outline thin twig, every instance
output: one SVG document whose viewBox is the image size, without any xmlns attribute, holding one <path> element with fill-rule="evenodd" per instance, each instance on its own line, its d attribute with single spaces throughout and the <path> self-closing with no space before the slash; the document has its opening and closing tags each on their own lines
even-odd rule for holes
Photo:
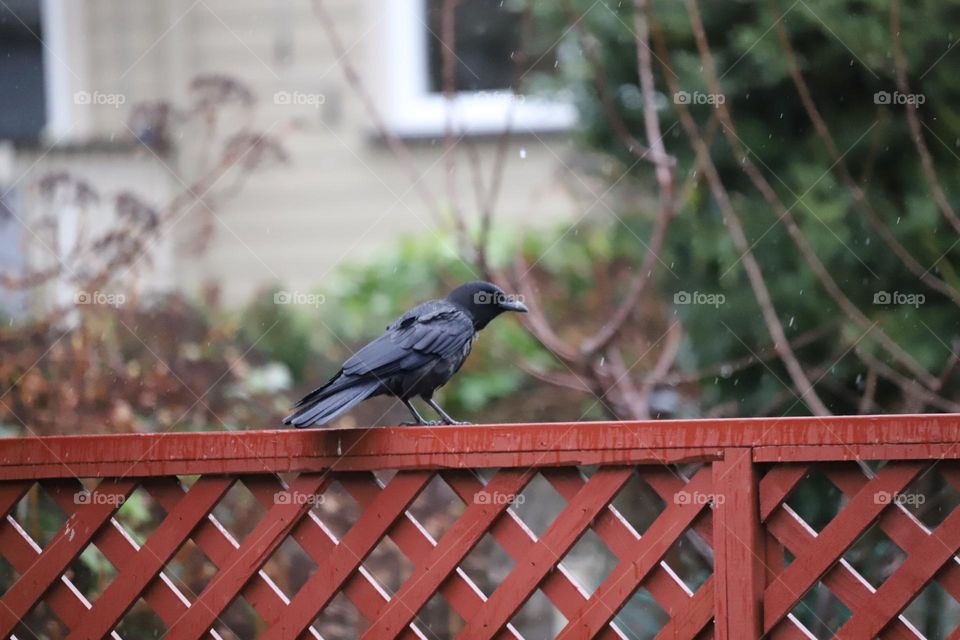
<svg viewBox="0 0 960 640">
<path fill-rule="evenodd" d="M 895 358 L 931 389 L 935 388 L 936 380 L 917 360 L 866 317 L 860 310 L 845 294 L 810 245 L 789 209 L 785 207 L 766 179 L 742 148 L 729 110 L 724 102 L 718 102 L 716 106 L 729 145 L 741 159 L 740 166 L 775 211 L 778 222 L 784 224 L 791 238 L 800 251 L 802 257 L 842 312 L 864 331 L 872 331 L 875 339 Z M 714 62 L 700 14 L 695 0 L 684 0 L 694 33 L 706 80 L 711 91 L 721 94 Z"/>
<path fill-rule="evenodd" d="M 412 156 L 406 144 L 387 127 L 384 120 L 358 72 L 350 61 L 334 20 L 324 5 L 324 0 L 314 0 L 312 5 L 316 14 L 330 41 L 347 81 L 361 101 L 378 134 L 396 157 L 402 170 L 407 171 L 412 187 L 416 190 L 435 219 L 439 223 L 443 222 L 442 210 L 433 194 L 426 186 L 418 173 Z"/>
<path fill-rule="evenodd" d="M 726 377 L 755 365 L 777 357 L 776 350 L 766 349 L 722 364 L 708 366 L 701 370 L 688 373 L 677 373 L 665 377 L 663 383 L 672 385 L 691 384 L 708 378 L 720 376 Z M 830 322 L 820 327 L 803 333 L 790 341 L 791 348 L 797 350 L 815 342 L 820 339 L 835 332 L 838 322 Z"/>
<path fill-rule="evenodd" d="M 865 387 L 863 395 L 859 402 L 858 411 L 859 414 L 868 414 L 872 412 L 875 405 L 875 398 L 877 382 L 877 375 L 876 371 L 872 366 L 868 366 L 865 382 Z"/>
<path fill-rule="evenodd" d="M 664 346 L 652 371 L 644 380 L 639 391 L 640 401 L 649 408 L 650 398 L 655 388 L 667 375 L 672 368 L 676 360 L 684 333 L 680 322 L 675 322 L 668 330 Z"/>
<path fill-rule="evenodd" d="M 606 348 L 616 337 L 640 301 L 652 276 L 658 254 L 662 249 L 669 225 L 676 211 L 675 190 L 676 160 L 667 153 L 663 140 L 656 101 L 656 92 L 649 41 L 649 30 L 646 17 L 647 0 L 635 0 L 634 7 L 635 44 L 639 80 L 643 96 L 644 123 L 650 157 L 655 165 L 655 174 L 658 187 L 659 211 L 646 253 L 635 278 L 624 300 L 611 315 L 610 320 L 593 335 L 584 340 L 580 349 L 582 358 L 588 359 Z"/>
<path fill-rule="evenodd" d="M 900 373 L 880 360 L 874 357 L 863 349 L 858 347 L 855 351 L 859 358 L 866 364 L 876 370 L 878 375 L 896 384 L 901 390 L 904 398 L 914 395 L 918 396 L 930 405 L 947 412 L 960 412 L 960 404 L 952 401 L 928 390 L 911 378 Z"/>
<path fill-rule="evenodd" d="M 859 186 L 852 176 L 841 153 L 835 143 L 828 127 L 813 99 L 808 85 L 799 67 L 784 21 L 778 13 L 774 0 L 767 0 L 773 13 L 780 43 L 794 84 L 800 97 L 802 104 L 818 135 L 823 141 L 832 161 L 831 166 L 851 195 L 852 199 L 865 213 L 871 226 L 885 244 L 911 273 L 933 289 L 948 297 L 956 303 L 960 305 L 960 293 L 919 263 L 896 237 L 880 216 L 872 205 L 865 190 Z M 917 122 L 918 131 L 914 132 L 915 139 L 919 134 L 919 122 Z M 910 108 L 908 108 L 908 120 L 910 117 Z"/>
<path fill-rule="evenodd" d="M 829 415 L 830 412 L 816 393 L 813 386 L 791 347 L 775 308 L 761 268 L 752 252 L 742 226 L 697 125 L 685 104 L 677 104 L 678 112 L 682 125 L 702 167 L 731 237 L 743 257 L 744 267 L 774 346 L 798 393 L 810 410 L 817 415 Z M 666 61 L 666 48 L 659 30 L 654 28 L 654 35 L 658 50 L 658 59 Z M 675 80 L 668 74 L 664 74 L 673 94 L 680 90 Z"/>
<path fill-rule="evenodd" d="M 919 156 L 924 175 L 938 207 L 944 217 L 958 234 L 960 232 L 960 221 L 948 200 L 937 177 L 932 158 L 923 136 L 921 125 L 916 104 L 911 100 L 906 100 L 906 107 L 907 120 L 911 131 L 911 136 Z M 890 7 L 890 25 L 898 89 L 902 94 L 909 95 L 911 91 L 908 80 L 908 71 L 906 59 L 902 50 L 901 31 L 900 4 L 899 0 L 892 0 Z"/>
</svg>

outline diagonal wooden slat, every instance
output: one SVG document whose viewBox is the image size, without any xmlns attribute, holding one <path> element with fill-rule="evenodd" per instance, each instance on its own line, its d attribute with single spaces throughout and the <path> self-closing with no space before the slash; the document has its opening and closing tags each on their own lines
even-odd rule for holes
<svg viewBox="0 0 960 640">
<path fill-rule="evenodd" d="M 422 608 L 440 585 L 455 571 L 456 567 L 481 539 L 492 522 L 510 506 L 507 499 L 517 496 L 536 473 L 534 469 L 516 470 L 508 469 L 499 471 L 483 490 L 484 494 L 493 498 L 485 501 L 474 498 L 457 520 L 418 566 L 395 595 L 384 613 L 367 628 L 362 636 L 363 640 L 375 640 L 395 635 L 397 630 L 406 626 L 417 612 Z"/>
<path fill-rule="evenodd" d="M 225 529 L 213 515 L 209 514 L 193 532 L 192 539 L 198 548 L 218 567 L 225 566 L 235 554 L 240 545 L 229 531 Z M 289 603 L 288 599 L 268 575 L 261 569 L 245 586 L 240 594 L 268 624 L 282 615 Z M 141 486 L 168 512 L 175 508 L 184 495 L 186 490 L 176 477 L 164 477 L 147 480 Z M 269 496 L 260 502 L 268 509 L 273 506 L 275 491 L 284 489 L 282 483 L 274 476 L 249 476 L 242 480 L 249 489 L 251 484 L 269 480 Z M 316 640 L 320 640 L 320 634 L 311 628 L 307 633 Z"/>
<path fill-rule="evenodd" d="M 875 590 L 846 559 L 841 558 L 821 579 L 824 584 L 850 611 L 857 611 L 870 606 Z M 796 557 L 805 558 L 812 553 L 817 535 L 788 505 L 784 505 L 767 519 L 767 531 L 773 534 Z M 908 639 L 918 637 L 907 620 L 901 619 L 887 630 L 891 638 Z M 805 594 L 799 593 L 795 595 L 798 601 Z"/>
<path fill-rule="evenodd" d="M 877 523 L 881 530 L 908 556 L 916 552 L 923 553 L 923 547 L 930 542 L 931 531 L 903 505 L 893 500 L 890 505 L 881 515 Z M 960 559 L 954 557 L 938 574 L 936 580 L 954 599 L 960 600 Z M 849 473 L 832 470 L 827 473 L 829 479 L 847 496 L 855 495 L 868 480 L 860 472 Z"/>
<path fill-rule="evenodd" d="M 577 638 L 591 637 L 614 617 L 647 576 L 659 563 L 680 534 L 687 529 L 706 505 L 695 501 L 672 501 L 642 537 L 635 542 L 630 561 L 619 563 L 598 588 L 585 606 L 572 617 L 557 637 L 558 640 L 573 640 Z M 708 494 L 712 485 L 711 468 L 705 467 L 700 469 L 696 475 L 686 486 L 691 493 Z"/>
<path fill-rule="evenodd" d="M 107 634 L 133 605 L 153 579 L 186 541 L 197 525 L 226 493 L 235 480 L 229 477 L 204 476 L 200 478 L 180 500 L 140 549 L 132 566 L 120 572 L 98 599 L 89 615 L 85 616 L 82 624 L 71 630 L 68 640 L 97 639 Z"/>
<path fill-rule="evenodd" d="M 689 480 L 679 476 L 676 470 L 670 467 L 663 466 L 654 468 L 638 467 L 637 472 L 641 479 L 649 485 L 659 496 L 666 505 L 673 502 L 677 493 L 684 490 Z M 694 524 L 694 530 L 707 544 L 712 545 L 713 528 L 710 522 L 698 518 Z"/>
<path fill-rule="evenodd" d="M 775 640 L 818 640 L 796 617 L 793 613 L 785 617 L 784 622 L 780 624 L 769 633 L 764 635 L 764 639 Z"/>
<path fill-rule="evenodd" d="M 798 484 L 810 473 L 812 466 L 805 464 L 782 464 L 769 469 L 760 481 L 759 492 L 759 507 L 761 520 L 763 520 L 785 501 Z"/>
<path fill-rule="evenodd" d="M 259 571 L 270 555 L 283 541 L 289 532 L 310 508 L 309 501 L 296 501 L 275 504 L 251 532 L 229 560 L 207 585 L 185 614 L 170 627 L 166 637 L 170 640 L 191 640 L 205 634 L 217 618 L 253 576 Z M 306 495 L 317 494 L 329 481 L 329 474 L 301 474 L 291 485 L 291 493 Z M 297 633 L 304 631 L 309 624 L 305 624 Z"/>
<path fill-rule="evenodd" d="M 293 529 L 290 535 L 319 567 L 328 562 L 339 541 L 314 512 L 310 511 Z M 363 617 L 367 620 L 372 620 L 379 616 L 389 601 L 389 596 L 372 575 L 361 565 L 355 575 L 343 586 L 342 591 Z M 282 487 L 274 477 L 261 477 L 254 481 L 247 480 L 245 484 L 260 503 L 269 508 L 273 503 L 277 489 Z M 415 624 L 411 624 L 402 635 L 398 636 L 399 640 L 426 640 L 426 636 Z M 321 638 L 312 626 L 306 632 L 312 636 Z M 280 615 L 264 620 L 272 625 L 279 619 Z M 285 598 L 283 613 L 289 603 Z"/>
<path fill-rule="evenodd" d="M 925 546 L 923 552 L 912 553 L 897 570 L 877 590 L 872 605 L 854 613 L 838 632 L 836 637 L 845 639 L 872 638 L 881 632 L 933 578 L 937 572 L 951 559 L 960 547 L 960 509 L 955 509 L 931 534 L 929 543 Z"/>
<path fill-rule="evenodd" d="M 500 631 L 522 606 L 546 576 L 585 532 L 590 523 L 630 478 L 633 469 L 618 467 L 601 467 L 567 505 L 527 554 L 525 562 L 517 565 L 489 599 L 487 605 L 473 618 L 469 620 L 459 636 L 465 638 L 493 638 Z"/>
<path fill-rule="evenodd" d="M 9 635 L 18 622 L 25 616 L 79 554 L 104 523 L 108 522 L 123 501 L 135 489 L 136 481 L 107 479 L 102 482 L 90 496 L 88 504 L 81 505 L 69 515 L 65 523 L 36 560 L 18 579 L 0 600 L 0 636 Z"/>
<path fill-rule="evenodd" d="M 511 510 L 507 510 L 493 525 L 488 532 L 491 536 L 516 563 L 525 562 L 528 551 L 536 544 L 537 538 L 521 519 Z M 557 609 L 565 616 L 587 600 L 589 594 L 561 563 L 540 585 L 540 589 Z M 466 502 L 472 499 L 473 495 L 483 487 L 482 483 L 471 474 L 444 475 L 444 478 L 460 499 Z M 613 623 L 603 630 L 602 634 L 598 636 L 598 640 L 618 640 L 628 637 Z M 512 625 L 508 624 L 506 629 L 511 631 Z"/>
<path fill-rule="evenodd" d="M 795 605 L 798 599 L 811 588 L 870 525 L 883 509 L 884 505 L 876 499 L 876 495 L 883 492 L 893 495 L 900 492 L 922 469 L 922 465 L 911 463 L 890 463 L 880 470 L 876 477 L 867 484 L 821 532 L 812 546 L 809 553 L 790 564 L 766 590 L 764 596 L 764 632 L 768 631 L 782 619 Z"/>
<path fill-rule="evenodd" d="M 6 517 L 13 508 L 22 498 L 34 483 L 31 481 L 15 481 L 11 482 L 0 482 L 0 518 Z"/>
<path fill-rule="evenodd" d="M 141 546 L 136 542 L 116 519 L 112 518 L 107 526 L 102 527 L 93 538 L 92 542 L 118 571 L 123 571 L 134 561 Z M 151 584 L 143 596 L 148 605 L 157 613 L 165 625 L 170 625 L 188 609 L 190 601 L 170 576 L 163 571 Z M 46 481 L 43 486 L 56 504 L 67 514 L 72 510 L 75 492 L 84 488 L 78 479 L 67 478 L 60 480 Z M 211 632 L 211 636 L 217 640 L 221 640 L 218 633 Z"/>
<path fill-rule="evenodd" d="M 264 640 L 296 638 L 329 602 L 346 581 L 355 573 L 363 560 L 382 539 L 432 478 L 433 471 L 399 471 L 368 509 L 363 513 L 337 545 L 337 551 L 308 580 L 293 599 L 285 616 L 264 633 Z"/>
<path fill-rule="evenodd" d="M 0 527 L 0 546 L 6 559 L 17 572 L 24 573 L 41 553 L 42 549 L 11 516 L 6 516 Z M 67 576 L 63 575 L 45 595 L 45 600 L 56 615 L 68 628 L 72 628 L 92 607 L 91 603 Z M 115 632 L 109 636 L 115 640 L 122 640 Z"/>
<path fill-rule="evenodd" d="M 408 510 L 387 535 L 417 568 L 427 562 L 437 543 Z M 486 597 L 477 585 L 458 566 L 450 576 L 439 585 L 439 591 L 461 618 L 468 619 L 486 602 Z M 382 489 L 374 474 L 367 472 L 349 472 L 338 476 L 348 480 L 342 483 L 345 488 L 358 503 L 365 508 L 373 502 Z M 473 472 L 457 471 L 442 473 L 443 480 L 449 485 L 453 477 L 464 475 L 474 477 Z M 504 638 L 514 638 L 519 640 L 520 636 L 511 626 L 504 632 Z M 473 498 L 473 493 L 463 500 L 467 505 Z M 381 613 L 368 620 L 373 620 L 380 617 Z M 350 580 L 362 579 L 359 575 Z M 477 481 L 479 491 L 483 486 Z"/>
<path fill-rule="evenodd" d="M 695 615 L 686 621 L 686 626 L 695 626 L 698 622 L 703 629 L 712 619 L 712 606 L 708 612 L 704 607 L 695 607 L 690 609 L 692 593 L 665 561 L 661 561 L 647 579 L 645 587 L 670 617 Z M 596 534 L 621 561 L 630 561 L 636 541 L 641 537 L 612 504 L 602 511 L 591 525 Z M 582 474 L 577 468 L 546 469 L 542 473 L 564 499 L 569 500 L 586 483 Z M 563 615 L 569 619 L 585 603 L 585 599 Z M 687 486 L 680 480 L 677 485 L 671 484 L 678 491 Z M 669 496 L 668 503 L 674 500 L 673 496 Z M 661 486 L 667 486 L 665 481 Z"/>
<path fill-rule="evenodd" d="M 705 629 L 706 625 L 701 621 L 705 618 L 709 621 L 713 618 L 714 604 L 714 577 L 712 576 L 705 581 L 691 598 L 689 604 L 682 615 L 671 615 L 670 620 L 655 636 L 655 640 L 676 640 L 694 638 Z"/>
</svg>

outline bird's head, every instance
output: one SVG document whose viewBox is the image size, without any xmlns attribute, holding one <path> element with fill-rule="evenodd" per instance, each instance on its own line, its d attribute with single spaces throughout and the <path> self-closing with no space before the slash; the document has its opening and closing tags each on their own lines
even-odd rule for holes
<svg viewBox="0 0 960 640">
<path fill-rule="evenodd" d="M 509 311 L 525 313 L 529 310 L 522 302 L 519 296 L 507 294 L 497 286 L 491 283 L 482 281 L 473 281 L 463 284 L 455 289 L 447 296 L 447 300 L 463 308 L 471 317 L 477 330 L 483 329 L 490 321 L 505 311 Z"/>
</svg>

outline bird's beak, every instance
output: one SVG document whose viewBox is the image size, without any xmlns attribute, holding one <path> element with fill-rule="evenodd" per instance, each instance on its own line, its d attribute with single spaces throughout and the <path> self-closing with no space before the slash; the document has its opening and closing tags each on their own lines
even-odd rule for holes
<svg viewBox="0 0 960 640">
<path fill-rule="evenodd" d="M 528 312 L 528 308 L 521 302 L 517 300 L 507 300 L 500 305 L 503 310 L 524 313 Z"/>
</svg>

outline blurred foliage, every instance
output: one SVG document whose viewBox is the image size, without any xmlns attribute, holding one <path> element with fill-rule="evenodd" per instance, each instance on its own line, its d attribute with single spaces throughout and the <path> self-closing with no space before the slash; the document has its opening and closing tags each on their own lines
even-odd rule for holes
<svg viewBox="0 0 960 640">
<path fill-rule="evenodd" d="M 936 374 L 950 358 L 950 343 L 960 332 L 955 304 L 914 277 L 884 243 L 832 169 L 835 164 L 807 116 L 789 72 L 775 25 L 780 14 L 813 98 L 851 172 L 890 231 L 923 266 L 955 288 L 960 286 L 954 263 L 958 256 L 957 235 L 936 209 L 907 125 L 903 104 L 876 104 L 875 93 L 897 91 L 888 2 L 879 0 L 831 0 L 796 4 L 775 0 L 771 3 L 741 1 L 699 4 L 721 87 L 742 144 L 796 218 L 810 245 L 851 300 L 920 363 Z M 790 337 L 840 321 L 839 327 L 798 354 L 810 370 L 827 405 L 836 413 L 855 413 L 866 367 L 849 349 L 864 333 L 840 313 L 798 251 L 772 208 L 753 186 L 720 132 L 709 149 L 764 273 L 778 314 Z M 689 340 L 680 362 L 689 369 L 730 361 L 768 347 L 771 343 L 740 260 L 704 180 L 673 221 L 657 276 L 662 298 L 668 302 L 680 291 L 724 294 L 727 303 L 720 306 L 676 306 Z M 570 25 L 571 10 L 584 17 L 563 44 L 564 75 L 555 82 L 574 93 L 581 115 L 580 141 L 617 163 L 613 179 L 626 172 L 653 190 L 651 165 L 635 159 L 616 135 L 603 110 L 582 45 L 586 41 L 596 52 L 617 110 L 632 132 L 644 131 L 633 30 L 633 4 L 574 0 L 558 3 L 528 3 L 539 20 L 552 21 L 559 33 Z M 902 45 L 907 57 L 910 91 L 925 96 L 920 112 L 926 139 L 949 201 L 956 203 L 960 194 L 957 154 L 960 145 L 960 89 L 948 51 L 955 45 L 960 7 L 925 0 L 902 4 Z M 658 87 L 667 94 L 666 74 L 673 74 L 683 92 L 710 93 L 684 3 L 655 2 L 651 26 L 662 33 L 670 56 L 653 59 Z M 734 400 L 741 416 L 771 412 L 770 401 L 790 378 L 776 359 L 704 384 L 702 401 L 705 408 Z M 673 95 L 661 95 L 660 119 L 668 151 L 678 158 L 680 182 L 695 169 L 692 149 L 678 121 Z M 626 206 L 615 212 L 644 239 L 654 209 Z M 923 293 L 922 306 L 873 304 L 875 292 Z M 882 381 L 877 396 L 882 411 L 903 411 L 903 398 Z M 622 250 L 642 256 L 643 247 L 616 223 L 608 227 L 613 239 L 628 243 Z M 694 103 L 690 108 L 702 132 L 715 107 Z M 897 368 L 868 335 L 858 347 Z M 791 397 L 776 413 L 806 413 L 808 408 Z M 956 380 L 943 395 L 956 397 Z"/>
<path fill-rule="evenodd" d="M 290 377 L 285 368 L 263 384 L 264 373 L 270 373 L 272 358 L 243 340 L 236 320 L 180 297 L 166 296 L 146 301 L 130 301 L 117 308 L 85 304 L 51 322 L 10 323 L 0 329 L 5 356 L 0 362 L 0 424 L 14 433 L 44 434 L 203 430 L 213 426 L 230 429 L 247 428 L 271 419 L 287 407 L 289 399 L 275 394 L 289 386 Z"/>
</svg>

